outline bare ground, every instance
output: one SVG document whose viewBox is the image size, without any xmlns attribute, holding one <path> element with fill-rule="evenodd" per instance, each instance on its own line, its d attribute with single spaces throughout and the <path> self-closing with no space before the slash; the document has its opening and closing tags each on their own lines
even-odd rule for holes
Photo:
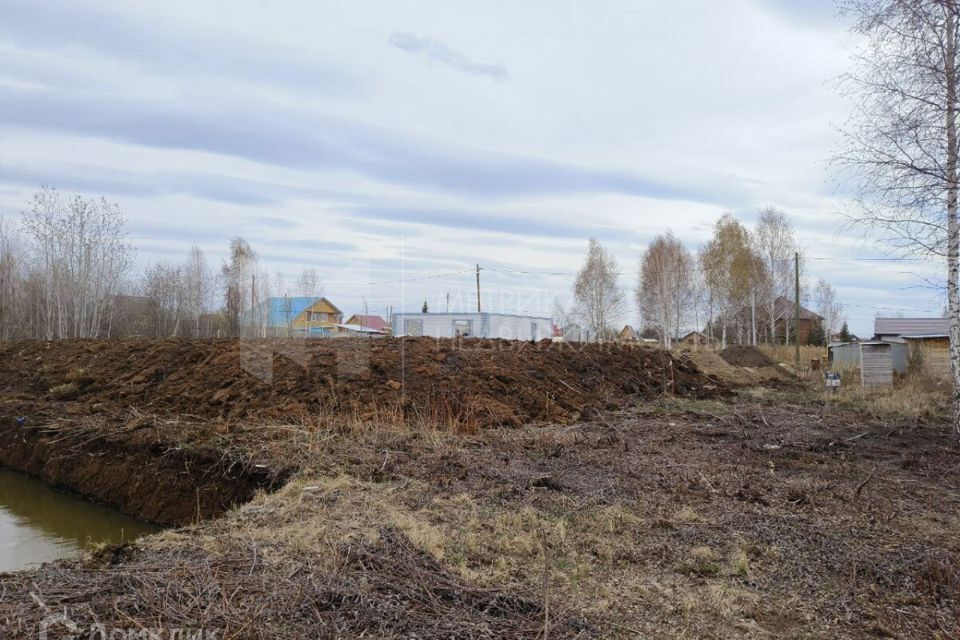
<svg viewBox="0 0 960 640">
<path fill-rule="evenodd" d="M 656 398 L 566 425 L 485 430 L 467 435 L 356 424 L 351 428 L 329 429 L 313 425 L 237 426 L 215 436 L 222 448 L 271 465 L 288 464 L 299 468 L 287 485 L 215 520 L 163 534 L 80 562 L 53 563 L 37 571 L 0 576 L 0 628 L 4 637 L 30 637 L 44 616 L 66 610 L 75 622 L 126 628 L 207 628 L 229 638 L 371 637 L 654 637 L 960 637 L 960 454 L 943 422 L 879 417 L 825 406 L 818 398 L 796 391 L 757 391 L 722 400 Z M 183 441 L 210 441 L 209 424 L 178 422 Z"/>
</svg>

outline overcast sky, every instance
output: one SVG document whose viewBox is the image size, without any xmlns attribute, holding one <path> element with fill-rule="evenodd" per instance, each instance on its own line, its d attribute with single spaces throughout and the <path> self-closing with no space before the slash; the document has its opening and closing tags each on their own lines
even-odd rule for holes
<svg viewBox="0 0 960 640">
<path fill-rule="evenodd" d="M 596 2 L 545 0 L 462 2 L 182 1 L 68 2 L 0 0 L 0 214 L 16 216 L 41 183 L 88 195 L 104 194 L 125 210 L 141 264 L 160 258 L 180 260 L 196 242 L 218 266 L 232 235 L 248 238 L 266 265 L 293 281 L 304 266 L 316 266 L 331 300 L 351 314 L 366 300 L 371 312 L 384 313 L 387 306 L 442 310 L 449 291 L 454 309 L 475 304 L 473 265 L 480 262 L 486 309 L 549 314 L 553 296 L 566 297 L 590 235 L 597 238 L 619 257 L 623 286 L 632 292 L 640 253 L 652 237 L 671 228 L 692 250 L 703 244 L 720 213 L 730 210 L 749 225 L 760 208 L 773 205 L 787 212 L 810 259 L 808 278 L 824 277 L 837 287 L 853 331 L 869 336 L 876 312 L 935 315 L 943 304 L 914 274 L 934 272 L 937 265 L 856 260 L 881 255 L 855 231 L 843 232 L 842 201 L 827 164 L 850 106 L 834 90 L 832 80 L 847 69 L 855 43 L 827 0 L 719 0 Z"/>
</svg>

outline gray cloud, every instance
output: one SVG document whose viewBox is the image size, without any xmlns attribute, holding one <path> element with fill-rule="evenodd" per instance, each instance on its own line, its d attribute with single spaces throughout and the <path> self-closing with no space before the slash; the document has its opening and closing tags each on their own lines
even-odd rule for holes
<svg viewBox="0 0 960 640">
<path fill-rule="evenodd" d="M 506 67 L 497 64 L 481 63 L 470 60 L 467 56 L 431 38 L 410 33 L 397 31 L 391 34 L 390 39 L 391 45 L 410 54 L 421 55 L 460 71 L 471 74 L 491 77 L 498 80 L 506 79 L 508 72 Z"/>
<path fill-rule="evenodd" d="M 445 145 L 424 139 L 395 133 L 371 125 L 279 107 L 261 111 L 254 105 L 243 111 L 203 110 L 196 105 L 182 106 L 144 99 L 64 91 L 24 90 L 0 87 L 0 120 L 4 125 L 90 136 L 153 147 L 212 152 L 285 167 L 315 170 L 349 170 L 380 181 L 471 195 L 500 196 L 587 193 L 613 193 L 669 199 L 712 201 L 712 195 L 648 179 L 628 172 L 596 170 L 524 156 Z"/>
<path fill-rule="evenodd" d="M 541 238 L 558 238 L 584 240 L 592 236 L 602 240 L 614 240 L 628 242 L 641 242 L 650 239 L 622 226 L 612 228 L 595 225 L 578 225 L 555 220 L 540 220 L 516 216 L 508 216 L 501 213 L 442 209 L 422 209 L 398 207 L 368 206 L 354 208 L 349 211 L 350 217 L 413 224 L 419 224 L 458 230 L 469 230 Z"/>
<path fill-rule="evenodd" d="M 226 175 L 198 172 L 165 171 L 138 173 L 99 166 L 70 163 L 46 164 L 42 167 L 27 163 L 12 163 L 0 161 L 0 183 L 34 187 L 47 184 L 66 190 L 109 195 L 121 195 L 141 197 L 157 197 L 173 195 L 185 195 L 221 203 L 254 207 L 276 205 L 291 198 L 317 198 L 342 195 L 318 189 L 253 180 Z"/>
<path fill-rule="evenodd" d="M 175 30 L 166 23 L 125 14 L 114 6 L 99 5 L 95 2 L 65 3 L 48 0 L 4 0 L 0 36 L 21 46 L 74 54 L 78 48 L 139 66 L 164 76 L 195 77 L 205 74 L 222 79 L 226 76 L 309 92 L 341 91 L 355 86 L 357 81 L 331 62 L 315 59 L 316 54 L 236 36 L 220 31 L 192 29 L 179 24 Z"/>
</svg>

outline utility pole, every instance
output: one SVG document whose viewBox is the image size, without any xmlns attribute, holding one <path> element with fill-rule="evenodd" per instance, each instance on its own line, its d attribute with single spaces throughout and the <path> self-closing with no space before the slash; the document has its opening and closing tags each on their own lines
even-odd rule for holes
<svg viewBox="0 0 960 640">
<path fill-rule="evenodd" d="M 795 312 L 794 316 L 795 322 L 794 333 L 795 331 L 795 370 L 798 377 L 800 373 L 800 337 L 799 333 L 800 309 L 800 290 L 799 267 L 799 253 L 795 251 Z"/>
<path fill-rule="evenodd" d="M 477 304 L 477 313 L 481 313 L 480 282 L 480 268 L 478 263 L 476 266 L 476 282 Z"/>
<path fill-rule="evenodd" d="M 446 313 L 449 314 L 450 310 L 449 304 L 450 300 L 450 294 L 448 291 L 446 294 Z"/>
</svg>

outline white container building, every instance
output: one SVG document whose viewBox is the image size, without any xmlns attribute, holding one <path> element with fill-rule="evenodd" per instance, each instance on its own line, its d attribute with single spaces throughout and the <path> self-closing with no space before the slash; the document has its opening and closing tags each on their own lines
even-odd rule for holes
<svg viewBox="0 0 960 640">
<path fill-rule="evenodd" d="M 480 313 L 394 313 L 393 318 L 393 336 L 452 338 L 459 337 L 498 338 L 512 340 L 537 340 L 548 339 L 553 336 L 553 327 L 551 318 L 534 316 L 482 312 Z"/>
</svg>

